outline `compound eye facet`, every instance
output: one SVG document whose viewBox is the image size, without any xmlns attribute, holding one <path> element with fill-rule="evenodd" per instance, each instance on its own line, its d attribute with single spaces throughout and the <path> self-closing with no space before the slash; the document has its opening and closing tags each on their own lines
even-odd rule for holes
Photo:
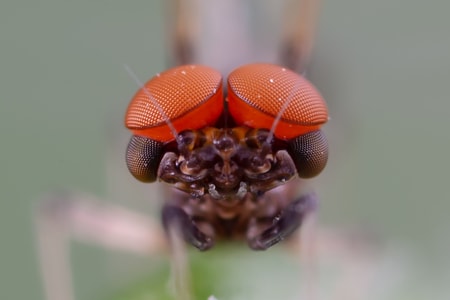
<svg viewBox="0 0 450 300">
<path fill-rule="evenodd" d="M 324 168 L 328 159 L 328 144 L 325 135 L 321 130 L 311 132 L 307 133 L 289 141 L 288 151 L 296 166 L 299 177 L 304 178 L 310 178 L 319 174 Z"/>
<path fill-rule="evenodd" d="M 169 120 L 178 132 L 189 129 L 193 130 L 212 125 L 216 122 L 223 110 L 223 97 L 222 78 L 219 72 L 209 67 L 197 65 L 186 65 L 170 69 L 155 76 L 140 89 L 131 100 L 126 113 L 125 124 L 134 134 L 144 136 L 157 141 L 170 141 L 175 139 L 174 134 L 168 125 Z"/>
<path fill-rule="evenodd" d="M 327 122 L 328 118 L 327 106 L 319 93 L 309 81 L 294 72 L 279 66 L 268 64 L 251 64 L 240 67 L 232 72 L 228 78 L 228 100 L 230 113 L 237 124 L 255 128 L 271 129 L 275 118 L 279 115 L 281 110 L 285 109 L 273 134 L 279 139 L 288 140 L 303 134 L 319 129 L 321 125 Z"/>
<path fill-rule="evenodd" d="M 126 152 L 126 164 L 131 174 L 137 179 L 143 182 L 154 182 L 157 178 L 157 172 L 159 164 L 164 153 L 163 150 L 163 143 L 141 136 L 133 135 L 129 143 Z"/>
</svg>

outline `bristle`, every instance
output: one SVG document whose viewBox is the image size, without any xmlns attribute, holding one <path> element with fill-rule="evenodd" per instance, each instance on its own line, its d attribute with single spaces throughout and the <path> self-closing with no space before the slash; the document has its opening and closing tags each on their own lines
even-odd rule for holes
<svg viewBox="0 0 450 300">
<path fill-rule="evenodd" d="M 139 80 L 137 76 L 127 64 L 123 64 L 125 69 L 132 78 L 137 84 L 144 92 L 163 117 L 165 122 L 170 129 L 171 132 L 175 140 L 179 143 L 179 139 L 177 130 L 175 128 L 167 115 L 162 107 L 155 99 L 145 86 L 143 82 Z"/>
</svg>

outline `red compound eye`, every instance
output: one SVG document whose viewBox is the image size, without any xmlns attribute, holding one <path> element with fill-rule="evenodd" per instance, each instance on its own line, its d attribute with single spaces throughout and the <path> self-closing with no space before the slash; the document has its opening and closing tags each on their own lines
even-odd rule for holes
<svg viewBox="0 0 450 300">
<path fill-rule="evenodd" d="M 288 104 L 274 132 L 275 137 L 287 140 L 309 132 L 315 131 L 328 120 L 328 113 L 326 105 L 320 94 L 311 83 L 298 74 L 279 66 L 268 64 L 250 64 L 238 68 L 231 73 L 228 78 L 228 100 L 230 113 L 237 124 L 255 128 L 263 128 L 270 129 L 274 121 L 287 100 Z"/>
<path fill-rule="evenodd" d="M 135 135 L 144 136 L 154 140 L 164 142 L 176 139 L 167 124 L 167 117 L 178 132 L 189 129 L 193 130 L 212 125 L 219 117 L 223 110 L 223 97 L 222 78 L 219 72 L 211 68 L 197 65 L 186 65 L 171 69 L 157 75 L 145 84 L 145 89 L 140 89 L 131 100 L 126 113 L 125 124 Z M 164 112 L 166 116 L 161 114 L 155 100 Z"/>
</svg>

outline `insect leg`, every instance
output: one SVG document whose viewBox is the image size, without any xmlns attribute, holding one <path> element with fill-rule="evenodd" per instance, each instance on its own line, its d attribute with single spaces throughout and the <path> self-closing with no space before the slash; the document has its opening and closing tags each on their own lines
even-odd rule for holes
<svg viewBox="0 0 450 300">
<path fill-rule="evenodd" d="M 170 205 L 166 205 L 163 209 L 162 216 L 163 224 L 167 233 L 171 228 L 175 228 L 180 235 L 188 242 L 197 248 L 202 251 L 206 250 L 212 247 L 214 243 L 213 238 L 205 234 L 195 225 L 190 216 L 181 208 L 174 206 Z"/>
<path fill-rule="evenodd" d="M 280 51 L 280 59 L 282 64 L 287 66 L 291 69 L 301 73 L 305 73 L 307 67 L 311 57 L 311 53 L 313 49 L 316 29 L 320 7 L 320 0 L 296 0 L 292 1 L 288 1 L 288 5 L 286 5 L 285 12 L 282 47 Z"/>
<path fill-rule="evenodd" d="M 191 63 L 195 60 L 195 44 L 198 39 L 198 18 L 199 4 L 193 1 L 172 0 L 168 2 L 168 15 L 166 19 L 168 19 L 168 23 L 165 27 L 169 28 L 168 35 L 170 38 L 168 48 L 172 50 L 173 52 L 170 58 L 170 65 L 181 65 Z"/>
<path fill-rule="evenodd" d="M 311 212 L 316 208 L 317 198 L 313 192 L 302 196 L 298 199 L 290 203 L 279 215 L 275 217 L 271 226 L 255 237 L 250 240 L 250 248 L 257 250 L 265 250 L 286 238 L 294 232 L 301 224 L 307 214 Z"/>
<path fill-rule="evenodd" d="M 72 267 L 70 261 L 70 240 L 74 239 L 109 249 L 120 250 L 142 255 L 160 255 L 167 252 L 167 247 L 163 233 L 158 223 L 154 220 L 144 215 L 127 209 L 118 205 L 108 204 L 91 196 L 69 193 L 56 193 L 43 198 L 36 207 L 34 211 L 37 249 L 38 258 L 44 286 L 45 298 L 49 300 L 75 300 L 72 273 Z"/>
</svg>

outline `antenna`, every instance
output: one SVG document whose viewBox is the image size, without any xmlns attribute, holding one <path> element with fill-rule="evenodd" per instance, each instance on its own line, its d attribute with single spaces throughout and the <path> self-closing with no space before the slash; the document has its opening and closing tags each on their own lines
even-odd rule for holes
<svg viewBox="0 0 450 300">
<path fill-rule="evenodd" d="M 149 98 L 150 100 L 157 109 L 161 115 L 164 119 L 172 134 L 176 140 L 178 145 L 181 141 L 179 135 L 169 118 L 162 107 L 156 100 L 145 86 L 143 82 L 139 80 L 137 76 L 127 64 L 124 64 L 124 67 L 130 76 L 144 92 Z"/>
<path fill-rule="evenodd" d="M 274 132 L 283 114 L 286 110 L 294 98 L 294 95 L 300 88 L 301 83 L 299 81 L 292 89 L 289 94 L 286 101 L 282 106 L 279 112 L 275 118 L 273 122 L 268 136 L 266 140 L 266 143 L 270 143 L 272 141 L 274 134 Z"/>
</svg>

